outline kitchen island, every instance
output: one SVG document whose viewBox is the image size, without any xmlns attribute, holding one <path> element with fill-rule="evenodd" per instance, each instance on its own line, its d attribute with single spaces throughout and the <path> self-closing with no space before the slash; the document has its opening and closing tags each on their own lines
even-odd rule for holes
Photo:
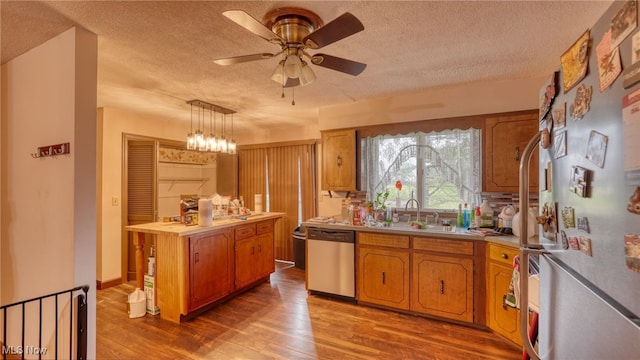
<svg viewBox="0 0 640 360">
<path fill-rule="evenodd" d="M 488 327 L 519 345 L 519 335 L 518 310 L 504 305 L 504 296 L 507 292 L 513 269 L 512 264 L 514 256 L 518 254 L 519 238 L 511 235 L 483 236 L 461 230 L 447 231 L 436 226 L 426 229 L 413 229 L 406 223 L 395 223 L 389 227 L 352 226 L 339 223 L 330 224 L 308 221 L 302 224 L 307 228 L 318 228 L 326 230 L 350 230 L 355 232 L 355 297 L 358 304 L 367 305 L 441 319 L 483 328 Z M 308 267 L 307 272 L 315 271 Z M 306 256 L 316 256 L 310 253 Z"/>
<path fill-rule="evenodd" d="M 145 262 L 143 250 L 145 241 L 145 234 L 154 234 L 156 271 L 155 275 L 155 294 L 160 311 L 161 318 L 177 323 L 207 306 L 231 297 L 267 279 L 275 269 L 274 258 L 274 250 L 275 222 L 285 214 L 270 212 L 245 217 L 220 220 L 214 220 L 211 226 L 187 226 L 181 223 L 159 222 L 126 226 L 127 230 L 134 233 L 134 243 L 136 247 L 136 274 L 138 287 L 143 288 Z"/>
</svg>

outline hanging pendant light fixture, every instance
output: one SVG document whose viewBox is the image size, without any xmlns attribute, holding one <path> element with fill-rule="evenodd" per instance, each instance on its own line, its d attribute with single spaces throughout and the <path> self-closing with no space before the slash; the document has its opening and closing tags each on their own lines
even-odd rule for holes
<svg viewBox="0 0 640 360">
<path fill-rule="evenodd" d="M 195 135 L 197 147 L 197 150 L 202 151 L 206 151 L 207 149 L 206 147 L 207 143 L 204 136 L 203 132 L 204 131 L 200 129 L 200 122 L 201 118 L 203 118 L 202 122 L 204 130 L 204 107 L 200 108 L 199 107 L 198 116 L 198 128 L 196 131 Z M 202 117 L 201 115 L 202 112 Z"/>
<path fill-rule="evenodd" d="M 196 143 L 195 136 L 193 132 L 193 104 L 191 104 L 191 122 L 190 131 L 187 136 L 187 149 L 191 150 L 195 150 L 196 148 Z"/>
<path fill-rule="evenodd" d="M 228 143 L 227 145 L 229 154 L 236 154 L 236 152 L 237 148 L 236 143 L 233 137 L 233 114 L 231 114 L 231 138 Z"/>
<path fill-rule="evenodd" d="M 208 137 L 207 138 L 207 151 L 213 152 L 217 152 L 217 143 L 218 143 L 217 139 L 215 135 L 215 109 L 210 109 L 210 133 Z"/>
<path fill-rule="evenodd" d="M 227 153 L 228 149 L 228 146 L 227 141 L 225 137 L 226 114 L 222 114 L 222 133 L 221 137 L 218 141 L 218 151 L 222 153 Z"/>
<path fill-rule="evenodd" d="M 213 104 L 199 100 L 191 100 L 186 102 L 191 106 L 191 125 L 187 138 L 187 149 L 201 151 L 217 152 L 235 154 L 236 150 L 236 145 L 235 140 L 227 141 L 225 137 L 226 125 L 226 115 L 235 113 L 235 111 Z M 216 117 L 217 113 L 222 114 L 221 124 L 222 132 L 219 138 L 217 137 L 216 126 Z M 193 109 L 195 105 L 198 109 L 196 132 L 193 131 Z M 209 135 L 205 136 L 204 132 L 206 128 L 206 111 L 209 110 L 210 130 Z M 233 130 L 233 119 L 232 121 L 232 132 Z"/>
</svg>

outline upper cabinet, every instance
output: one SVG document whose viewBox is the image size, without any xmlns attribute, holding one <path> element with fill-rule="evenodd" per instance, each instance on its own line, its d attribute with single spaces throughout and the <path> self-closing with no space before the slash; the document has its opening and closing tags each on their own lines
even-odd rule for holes
<svg viewBox="0 0 640 360">
<path fill-rule="evenodd" d="M 538 110 L 528 112 L 504 116 L 488 117 L 485 122 L 484 136 L 483 175 L 483 192 L 519 192 L 519 167 L 522 154 L 529 141 L 538 131 L 539 124 L 538 119 Z M 537 193 L 538 189 L 538 151 L 535 151 L 530 163 L 530 180 L 529 192 Z"/>
<path fill-rule="evenodd" d="M 353 129 L 347 130 L 326 131 L 322 132 L 322 190 L 333 191 L 350 191 L 357 190 L 356 144 L 356 131 Z"/>
</svg>

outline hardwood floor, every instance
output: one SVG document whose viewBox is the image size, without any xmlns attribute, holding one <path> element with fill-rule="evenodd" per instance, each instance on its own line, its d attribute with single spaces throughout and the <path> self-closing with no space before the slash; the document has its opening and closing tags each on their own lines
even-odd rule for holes
<svg viewBox="0 0 640 360">
<path fill-rule="evenodd" d="M 285 263 L 278 263 L 271 280 L 186 322 L 175 324 L 150 315 L 130 320 L 127 314 L 127 296 L 135 288 L 131 283 L 97 291 L 97 359 L 348 359 L 521 359 L 521 349 L 490 332 L 425 318 L 308 295 L 304 287 L 304 271 Z"/>
</svg>

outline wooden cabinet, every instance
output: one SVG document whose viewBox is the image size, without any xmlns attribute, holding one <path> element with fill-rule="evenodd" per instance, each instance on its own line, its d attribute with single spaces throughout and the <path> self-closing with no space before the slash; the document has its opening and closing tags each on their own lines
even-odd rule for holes
<svg viewBox="0 0 640 360">
<path fill-rule="evenodd" d="M 409 292 L 409 272 L 410 268 L 409 241 L 409 236 L 386 235 L 358 232 L 358 251 L 357 297 L 358 301 L 381 305 L 394 308 L 408 310 L 410 301 Z"/>
<path fill-rule="evenodd" d="M 356 132 L 353 130 L 339 130 L 322 132 L 322 190 L 335 191 L 352 191 L 357 189 L 357 183 L 356 179 L 357 175 L 356 158 Z"/>
<path fill-rule="evenodd" d="M 235 228 L 235 288 L 239 289 L 268 276 L 275 271 L 274 248 L 274 237 L 273 232 L 274 226 L 273 219 L 252 224 L 242 225 Z"/>
<path fill-rule="evenodd" d="M 188 240 L 189 246 L 189 310 L 192 311 L 202 306 L 222 298 L 229 294 L 232 289 L 232 268 L 231 247 L 233 239 L 231 230 L 221 230 L 217 231 L 198 235 L 189 236 Z"/>
<path fill-rule="evenodd" d="M 506 116 L 490 117 L 485 120 L 483 162 L 483 191 L 490 192 L 519 192 L 519 170 L 520 158 L 526 146 L 533 136 L 537 133 L 539 128 L 538 110 Z M 530 192 L 538 192 L 538 151 L 536 150 L 531 160 L 530 183 Z"/>
<path fill-rule="evenodd" d="M 414 237 L 413 241 L 411 295 L 411 310 L 418 312 L 466 322 L 474 322 L 473 243 L 469 241 L 436 239 L 418 237 Z"/>
<path fill-rule="evenodd" d="M 508 306 L 504 302 L 509 286 L 513 272 L 513 259 L 518 253 L 517 249 L 494 244 L 488 244 L 489 249 L 487 283 L 488 323 L 488 327 L 521 346 L 522 344 L 519 331 L 520 327 L 520 319 L 519 310 Z"/>
</svg>

